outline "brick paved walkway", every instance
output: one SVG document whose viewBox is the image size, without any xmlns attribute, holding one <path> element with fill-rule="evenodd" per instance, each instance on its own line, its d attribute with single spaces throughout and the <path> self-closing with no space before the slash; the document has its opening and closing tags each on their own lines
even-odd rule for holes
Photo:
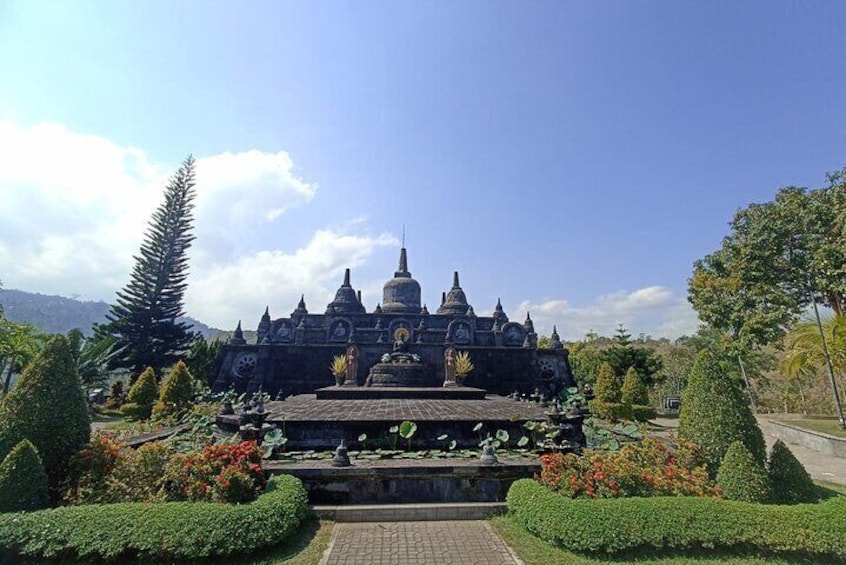
<svg viewBox="0 0 846 565">
<path fill-rule="evenodd" d="M 514 555 L 486 521 L 443 521 L 439 522 L 340 523 L 334 524 L 332 541 L 320 565 L 522 565 L 521 561 Z"/>
</svg>

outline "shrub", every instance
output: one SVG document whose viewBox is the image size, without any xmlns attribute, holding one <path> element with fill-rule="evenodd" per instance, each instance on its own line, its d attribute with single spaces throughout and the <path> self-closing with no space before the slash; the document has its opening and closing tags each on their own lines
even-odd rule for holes
<svg viewBox="0 0 846 565">
<path fill-rule="evenodd" d="M 631 405 L 649 405 L 648 389 L 637 372 L 634 367 L 630 367 L 626 373 L 623 383 L 621 393 L 621 399 L 624 404 Z"/>
<path fill-rule="evenodd" d="M 818 497 L 814 483 L 804 467 L 781 440 L 776 440 L 770 453 L 767 467 L 771 495 L 774 502 L 791 504 L 795 503 L 816 501 Z"/>
<path fill-rule="evenodd" d="M 691 370 L 680 411 L 679 424 L 679 437 L 699 445 L 711 477 L 716 476 L 719 466 L 729 447 L 735 441 L 741 441 L 756 460 L 763 466 L 766 455 L 764 439 L 744 394 L 721 369 L 713 354 L 705 350 L 699 354 Z"/>
<path fill-rule="evenodd" d="M 108 480 L 119 460 L 123 446 L 111 436 L 107 435 L 94 437 L 91 443 L 81 450 L 71 458 L 68 476 L 63 495 L 63 501 L 67 504 L 87 504 L 110 501 Z"/>
<path fill-rule="evenodd" d="M 632 405 L 628 407 L 628 418 L 637 422 L 646 422 L 657 417 L 657 412 L 654 407 L 646 405 Z"/>
<path fill-rule="evenodd" d="M 606 362 L 601 365 L 596 378 L 596 382 L 594 389 L 595 399 L 601 402 L 610 403 L 619 403 L 621 399 L 621 385 L 619 377 L 615 374 L 613 369 L 610 364 Z"/>
<path fill-rule="evenodd" d="M 179 360 L 162 382 L 157 402 L 153 405 L 152 416 L 165 416 L 176 413 L 185 409 L 190 405 L 193 399 L 193 393 L 192 384 L 193 378 L 184 362 Z"/>
<path fill-rule="evenodd" d="M 130 389 L 127 395 L 127 402 L 121 408 L 121 412 L 127 417 L 142 420 L 150 419 L 153 405 L 158 396 L 158 387 L 154 370 L 150 366 L 141 373 L 141 374 Z"/>
<path fill-rule="evenodd" d="M 261 466 L 261 454 L 254 441 L 245 441 L 235 445 L 220 444 L 208 445 L 201 451 L 175 457 L 169 465 L 166 480 L 166 488 L 169 499 L 194 501 L 247 502 L 253 499 L 264 487 L 266 481 Z"/>
<path fill-rule="evenodd" d="M 509 513 L 526 528 L 541 538 L 570 551 L 587 552 L 613 552 L 650 547 L 659 548 L 751 548 L 763 552 L 800 552 L 813 556 L 832 556 L 846 557 L 846 538 L 842 535 L 846 524 L 846 497 L 837 497 L 822 503 L 785 506 L 764 505 L 712 498 L 679 497 L 628 498 L 600 500 L 571 499 L 552 492 L 534 480 L 521 478 L 512 485 L 507 496 Z"/>
<path fill-rule="evenodd" d="M 720 466 L 716 479 L 718 485 L 722 491 L 723 496 L 728 499 L 749 502 L 764 502 L 769 497 L 767 476 L 765 468 L 756 460 L 741 442 L 735 441 L 729 448 Z"/>
<path fill-rule="evenodd" d="M 25 439 L 18 443 L 0 464 L 0 513 L 18 511 L 30 511 L 45 508 L 49 505 L 48 479 L 40 457 L 32 443 Z"/>
<path fill-rule="evenodd" d="M 0 458 L 5 457 L 22 439 L 28 439 L 34 446 L 40 456 L 46 470 L 50 486 L 54 493 L 58 493 L 65 476 L 69 459 L 90 440 L 90 423 L 86 399 L 69 344 L 64 336 L 58 335 L 50 340 L 45 347 L 26 368 L 15 386 L 0 404 Z"/>
<path fill-rule="evenodd" d="M 145 444 L 137 449 L 125 449 L 118 461 L 108 481 L 109 502 L 147 502 L 162 501 L 166 499 L 164 485 L 167 479 L 166 474 L 170 463 L 176 452 L 170 444 L 156 441 Z"/>
<path fill-rule="evenodd" d="M 281 542 L 295 530 L 306 514 L 307 496 L 301 482 L 290 476 L 276 476 L 271 479 L 264 494 L 250 504 L 238 505 L 179 502 L 146 504 L 132 503 L 64 507 L 23 514 L 0 515 L 0 545 L 20 555 L 41 559 L 59 557 L 69 557 L 88 562 L 98 559 L 131 561 L 137 558 L 170 562 L 180 559 L 195 559 L 242 554 Z"/>
<path fill-rule="evenodd" d="M 554 454 L 541 456 L 542 473 L 539 481 L 559 494 L 569 497 L 605 498 L 640 496 L 683 495 L 713 496 L 717 493 L 697 455 L 695 446 L 684 442 L 668 445 L 656 439 L 646 438 L 641 443 L 626 445 L 617 452 L 599 451 L 588 451 L 583 456 Z"/>
<path fill-rule="evenodd" d="M 629 407 L 621 403 L 613 402 L 606 402 L 596 399 L 589 402 L 590 411 L 592 415 L 603 420 L 614 421 L 628 419 L 630 414 Z"/>
</svg>

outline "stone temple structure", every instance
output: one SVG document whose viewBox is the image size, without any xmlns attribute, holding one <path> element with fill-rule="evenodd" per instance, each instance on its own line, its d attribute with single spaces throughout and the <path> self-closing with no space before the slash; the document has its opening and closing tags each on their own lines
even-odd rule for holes
<svg viewBox="0 0 846 565">
<path fill-rule="evenodd" d="M 267 309 L 257 327 L 257 343 L 246 343 L 240 324 L 223 349 L 213 390 L 219 392 L 233 388 L 238 392 L 264 391 L 275 397 L 312 393 L 337 384 L 330 370 L 333 356 L 346 354 L 348 370 L 344 387 L 377 385 L 438 387 L 452 384 L 451 365 L 455 352 L 468 352 L 475 368 L 467 377 L 463 385 L 501 395 L 517 392 L 527 394 L 537 391 L 550 398 L 563 388 L 575 385 L 566 350 L 554 330 L 550 348 L 540 350 L 530 315 L 520 322 L 510 320 L 498 300 L 489 316 L 477 315 L 460 284 L 458 272 L 454 273 L 451 288 L 442 294 L 441 303 L 433 314 L 421 300 L 421 287 L 409 271 L 407 251 L 402 247 L 398 267 L 392 278 L 384 284 L 382 302 L 369 313 L 351 284 L 349 268 L 345 273 L 343 283 L 323 313 L 309 313 L 303 296 L 289 316 L 273 319 Z M 392 375 L 385 375 L 386 357 L 399 348 L 415 365 L 403 368 L 417 383 L 392 382 Z"/>
</svg>

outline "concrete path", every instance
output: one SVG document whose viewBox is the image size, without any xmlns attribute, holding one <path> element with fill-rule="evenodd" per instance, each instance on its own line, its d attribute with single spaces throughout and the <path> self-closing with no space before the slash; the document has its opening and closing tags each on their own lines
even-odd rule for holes
<svg viewBox="0 0 846 565">
<path fill-rule="evenodd" d="M 486 521 L 440 521 L 436 522 L 404 522 L 336 523 L 333 528 L 332 538 L 320 565 L 522 565 L 522 561 L 512 552 Z"/>
<path fill-rule="evenodd" d="M 789 449 L 804 466 L 812 478 L 842 485 L 846 485 L 846 460 L 822 453 L 797 444 L 788 444 Z M 768 451 L 775 441 L 769 419 L 779 419 L 784 417 L 777 415 L 758 415 L 757 419 L 766 439 Z"/>
<path fill-rule="evenodd" d="M 846 485 L 846 460 L 815 451 L 799 445 L 789 444 L 790 450 L 804 466 L 812 478 L 842 485 Z M 778 419 L 784 417 L 780 415 L 764 415 L 756 415 L 767 444 L 768 453 L 775 441 L 771 428 L 770 419 Z M 657 418 L 654 422 L 669 429 L 677 428 L 679 419 L 669 419 Z"/>
</svg>

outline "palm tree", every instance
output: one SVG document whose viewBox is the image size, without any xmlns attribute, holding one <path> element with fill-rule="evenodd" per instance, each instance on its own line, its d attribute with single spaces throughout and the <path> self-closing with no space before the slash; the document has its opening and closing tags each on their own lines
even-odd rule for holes
<svg viewBox="0 0 846 565">
<path fill-rule="evenodd" d="M 802 380 L 819 374 L 826 369 L 826 361 L 820 331 L 816 321 L 811 320 L 802 322 L 796 325 L 786 338 L 786 354 L 780 366 L 782 372 L 787 376 L 795 379 L 800 390 L 800 395 L 804 395 L 802 388 Z M 844 389 L 844 374 L 846 374 L 846 314 L 836 314 L 822 320 L 822 326 L 826 346 L 841 393 Z"/>
<path fill-rule="evenodd" d="M 0 371 L 6 369 L 6 374 L 3 389 L 4 396 L 9 390 L 13 374 L 20 371 L 39 351 L 43 345 L 47 336 L 31 325 L 14 323 L 0 317 Z"/>
</svg>

